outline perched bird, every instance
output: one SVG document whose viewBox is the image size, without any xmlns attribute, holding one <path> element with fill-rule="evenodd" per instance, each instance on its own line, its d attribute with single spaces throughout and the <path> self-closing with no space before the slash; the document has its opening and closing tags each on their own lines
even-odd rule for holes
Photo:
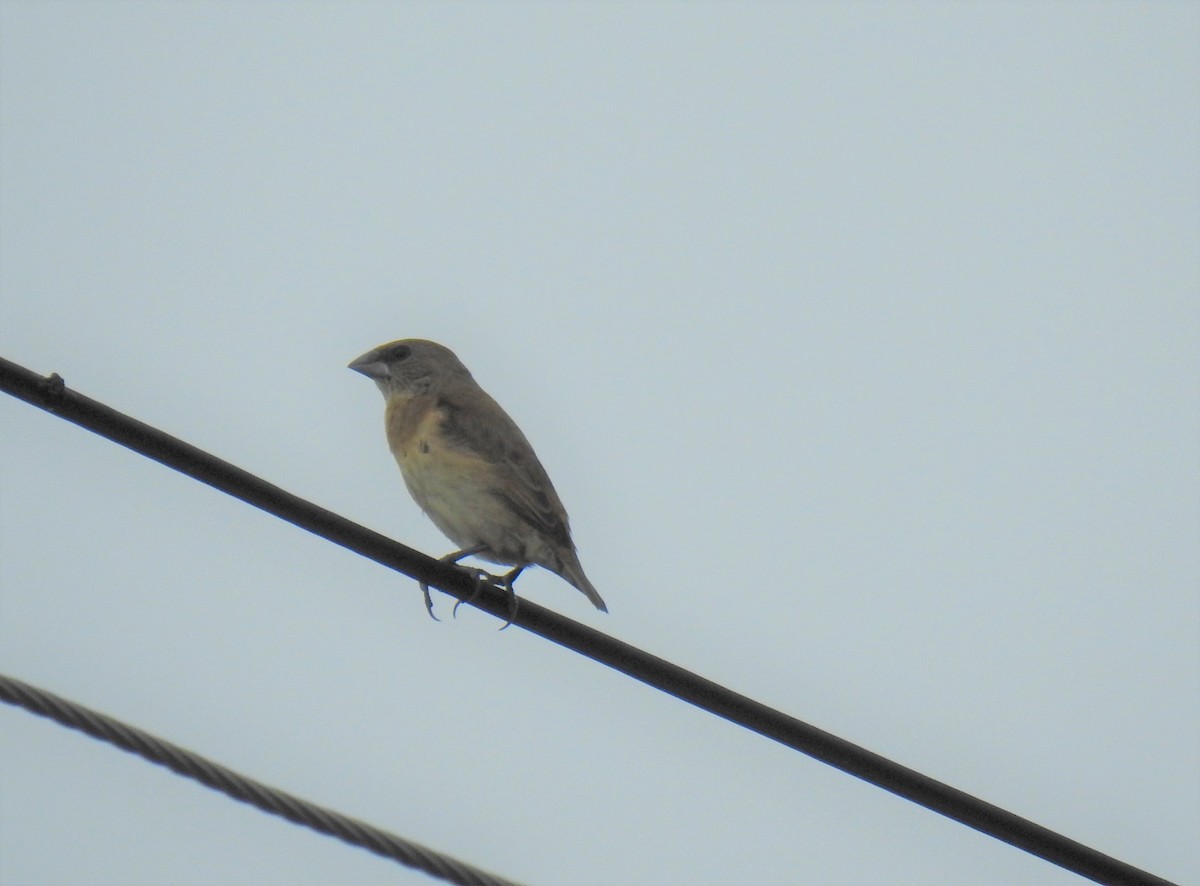
<svg viewBox="0 0 1200 886">
<path fill-rule="evenodd" d="M 516 568 L 503 577 L 503 587 L 512 595 L 512 582 L 525 567 L 537 564 L 557 574 L 585 594 L 598 609 L 607 612 L 606 605 L 584 573 L 571 538 L 567 514 L 547 474 L 523 433 L 503 409 L 482 389 L 452 351 L 430 340 L 408 339 L 383 345 L 356 358 L 348 367 L 374 380 L 386 400 L 385 423 L 388 443 L 413 499 L 459 550 L 441 559 L 453 562 L 470 555 Z M 433 606 L 423 585 L 430 614 Z"/>
</svg>

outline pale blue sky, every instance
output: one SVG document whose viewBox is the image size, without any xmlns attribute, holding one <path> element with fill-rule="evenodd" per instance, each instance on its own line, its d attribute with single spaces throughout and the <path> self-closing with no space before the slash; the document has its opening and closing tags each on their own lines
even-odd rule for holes
<svg viewBox="0 0 1200 886">
<path fill-rule="evenodd" d="M 448 344 L 527 432 L 568 507 L 584 567 L 612 609 L 606 617 L 556 576 L 533 570 L 517 583 L 529 598 L 1165 878 L 1200 881 L 1200 6 L 1183 3 L 256 3 L 40 3 L 0 2 L 0 353 L 435 556 L 452 548 L 408 498 L 383 440 L 379 393 L 344 364 L 371 346 L 405 336 Z M 1069 884 L 1078 878 L 708 715 L 476 612 L 432 623 L 413 583 L 6 396 L 0 413 L 0 670 L 159 734 L 261 780 L 529 884 Z M 247 809 L 105 746 L 7 707 L 0 711 L 0 881 L 7 884 L 416 884 L 427 878 Z"/>
</svg>

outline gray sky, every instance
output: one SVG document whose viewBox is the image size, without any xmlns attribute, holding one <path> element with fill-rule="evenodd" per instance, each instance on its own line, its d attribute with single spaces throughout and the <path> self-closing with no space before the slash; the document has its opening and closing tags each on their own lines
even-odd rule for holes
<svg viewBox="0 0 1200 886">
<path fill-rule="evenodd" d="M 568 507 L 584 567 L 612 609 L 606 617 L 557 577 L 536 569 L 517 582 L 522 594 L 875 751 L 1172 880 L 1200 881 L 1200 7 L 1182 3 L 739 4 L 7 3 L 0 5 L 0 353 L 321 504 L 436 556 L 453 548 L 409 500 L 383 439 L 381 397 L 345 363 L 381 341 L 422 336 L 450 345 L 527 432 Z M 434 624 L 412 582 L 6 396 L 0 408 L 0 668 L 302 796 L 530 884 L 1068 884 L 1076 877 L 711 716 L 474 611 Z M 398 884 L 428 879 L 251 810 L 79 735 L 7 707 L 0 711 L 0 880 L 7 884 Z"/>
</svg>

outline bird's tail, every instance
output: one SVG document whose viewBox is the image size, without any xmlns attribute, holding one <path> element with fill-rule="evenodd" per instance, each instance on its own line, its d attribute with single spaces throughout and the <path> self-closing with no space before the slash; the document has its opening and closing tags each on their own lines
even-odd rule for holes
<svg viewBox="0 0 1200 886">
<path fill-rule="evenodd" d="M 604 601 L 585 574 L 577 556 L 574 551 L 568 551 L 561 558 L 561 568 L 557 570 L 558 574 L 582 592 L 597 609 L 605 612 L 609 611 Z"/>
</svg>

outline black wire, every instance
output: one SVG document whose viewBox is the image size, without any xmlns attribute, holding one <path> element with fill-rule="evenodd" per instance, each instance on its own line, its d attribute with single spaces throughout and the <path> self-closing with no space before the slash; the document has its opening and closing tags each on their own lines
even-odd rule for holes
<svg viewBox="0 0 1200 886">
<path fill-rule="evenodd" d="M 376 854 L 461 886 L 516 886 L 512 882 L 487 873 L 443 854 L 250 779 L 180 747 L 116 720 L 13 678 L 0 675 L 0 699 L 114 745 L 266 812 L 366 849 Z"/>
<path fill-rule="evenodd" d="M 688 702 L 968 826 L 1095 881 L 1106 884 L 1170 886 L 1169 882 L 737 693 L 664 660 L 523 599 L 511 622 Z M 0 387 L 7 392 L 358 553 L 462 599 L 502 620 L 509 620 L 508 598 L 500 589 L 477 585 L 469 575 L 291 494 L 205 452 L 68 389 L 58 375 L 43 378 L 0 357 Z"/>
</svg>

